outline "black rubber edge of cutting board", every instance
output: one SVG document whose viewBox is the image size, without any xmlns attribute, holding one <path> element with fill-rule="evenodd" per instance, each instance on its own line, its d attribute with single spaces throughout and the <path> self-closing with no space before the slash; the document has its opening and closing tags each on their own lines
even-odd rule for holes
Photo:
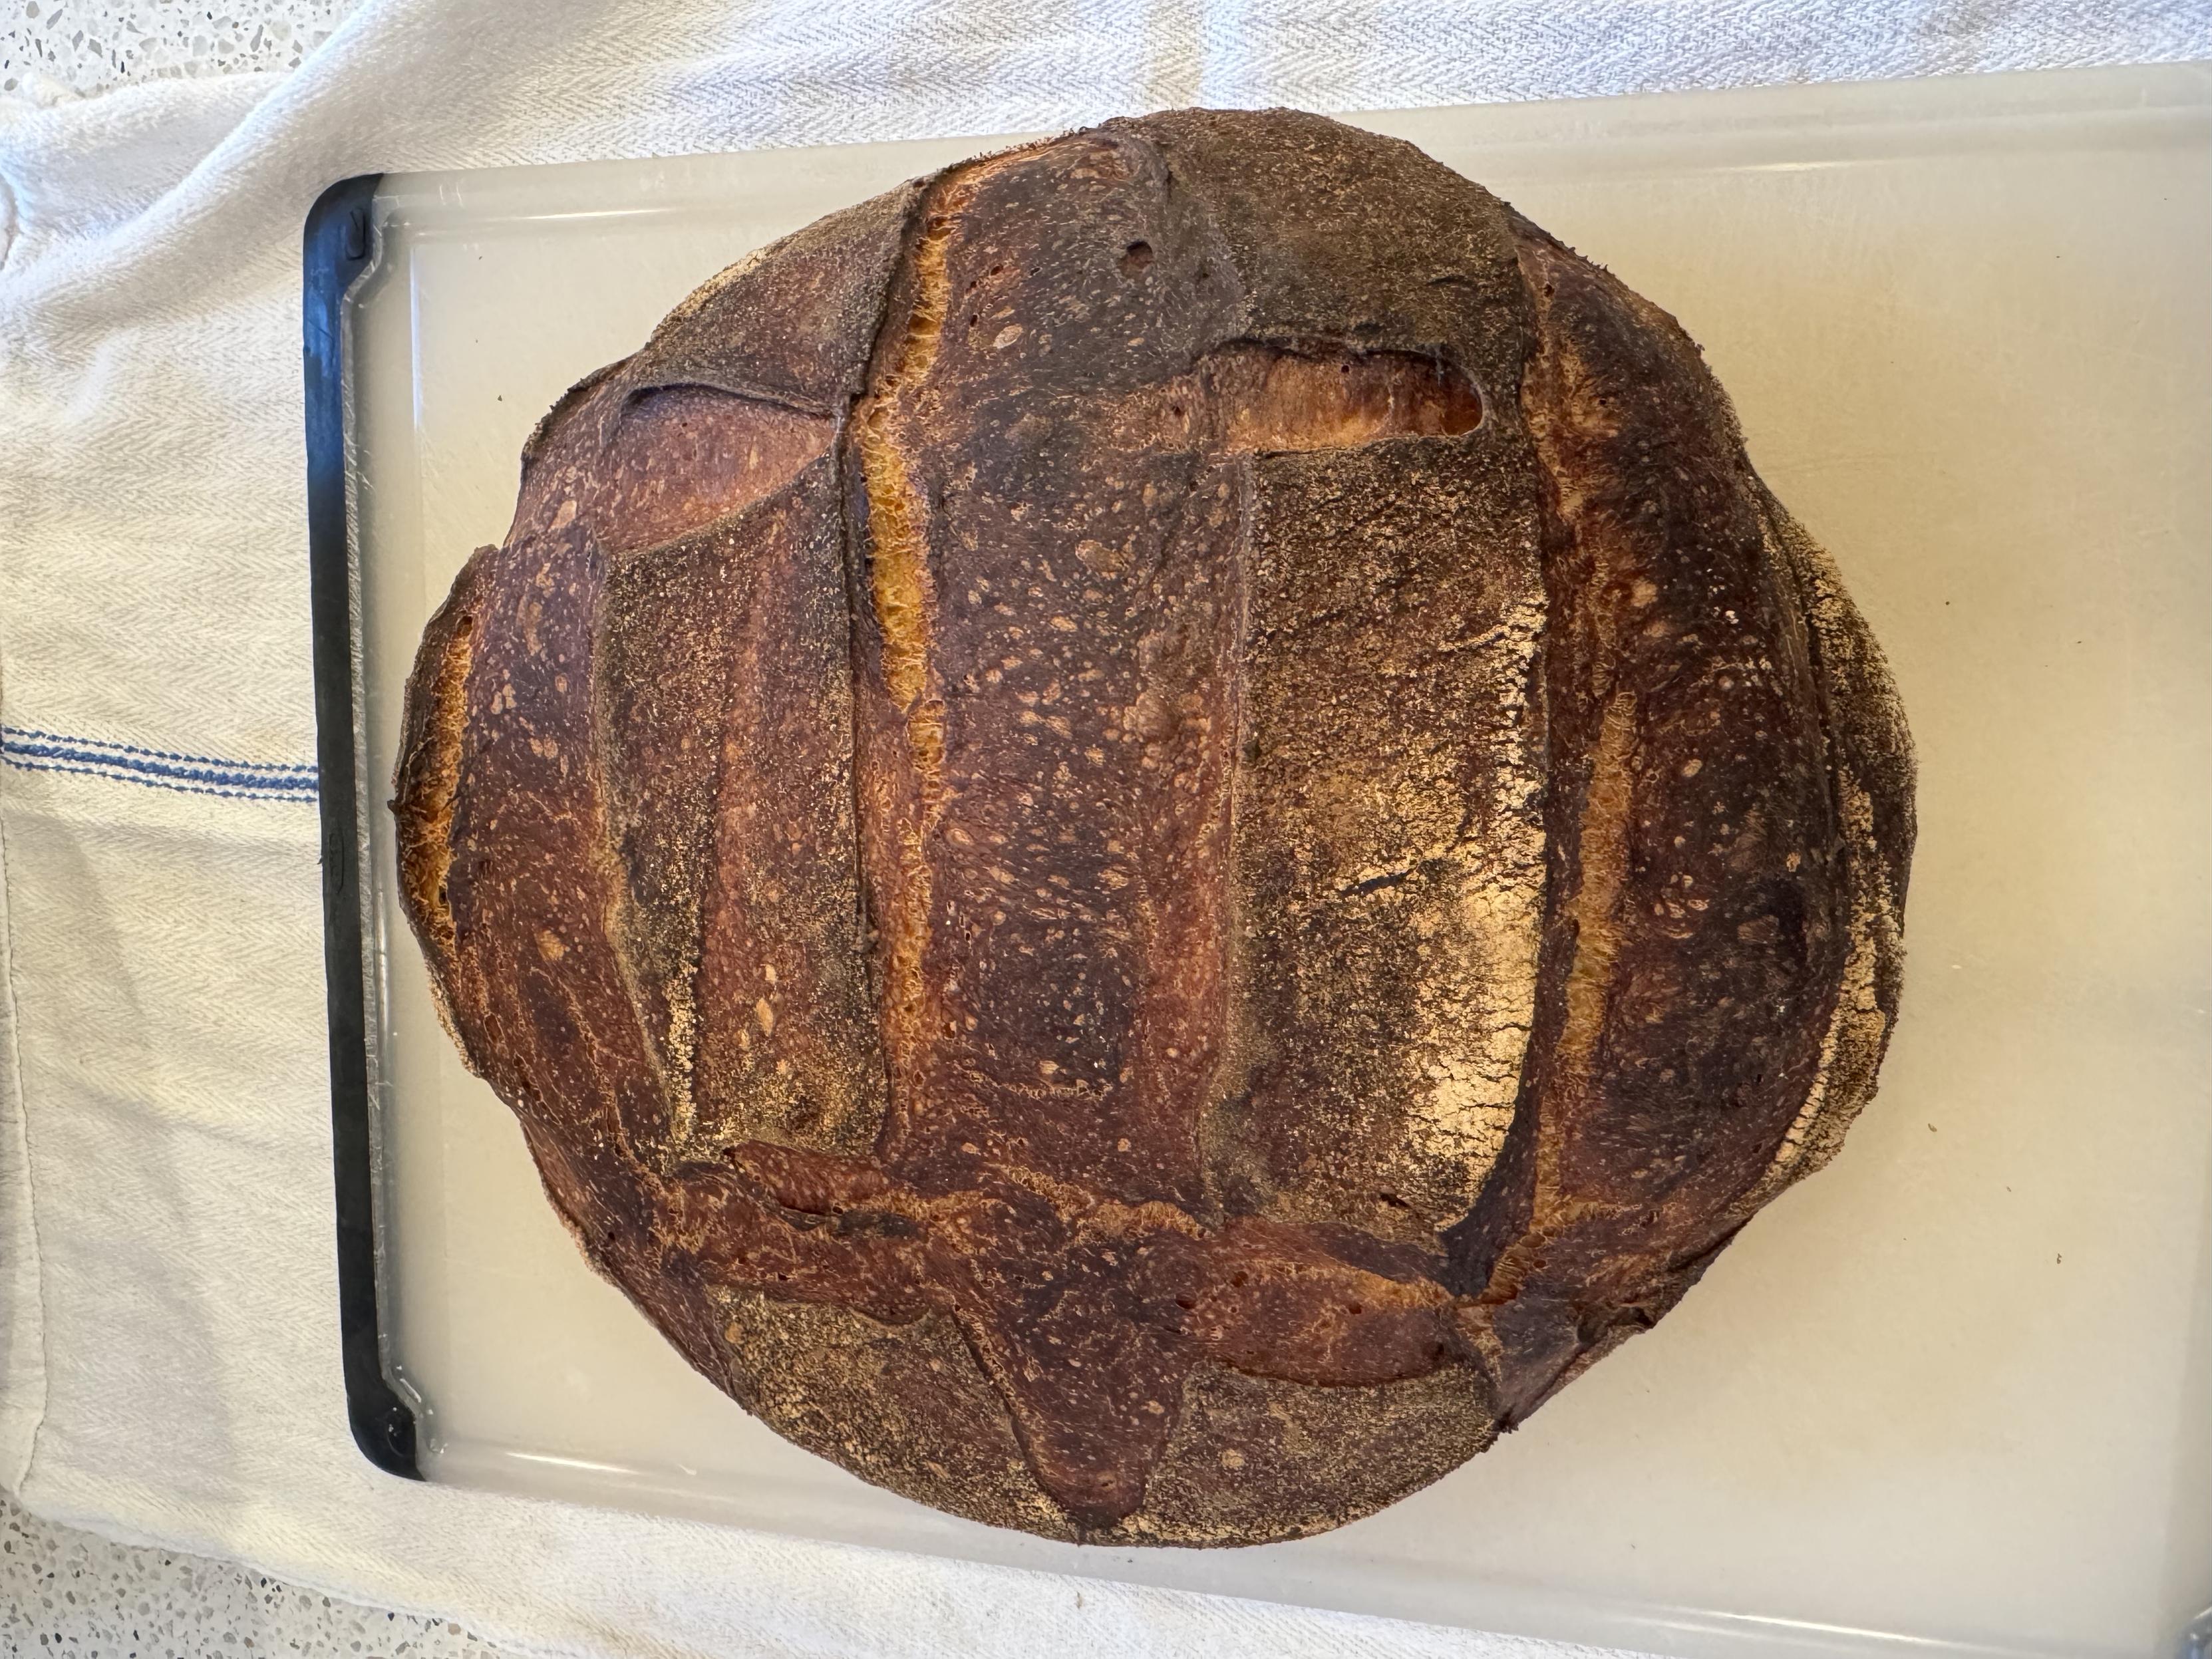
<svg viewBox="0 0 2212 1659">
<path fill-rule="evenodd" d="M 349 1425 L 355 1442 L 369 1462 L 392 1474 L 418 1480 L 416 1417 L 384 1372 L 376 1251 L 376 1216 L 362 939 L 362 854 L 357 828 L 361 781 L 356 770 L 357 708 L 345 437 L 345 301 L 349 288 L 374 263 L 374 239 L 370 208 L 381 174 L 362 174 L 331 185 L 309 210 L 303 228 L 302 311 L 311 621 L 317 732 L 328 1039 L 331 1072 L 340 1338 Z"/>
</svg>

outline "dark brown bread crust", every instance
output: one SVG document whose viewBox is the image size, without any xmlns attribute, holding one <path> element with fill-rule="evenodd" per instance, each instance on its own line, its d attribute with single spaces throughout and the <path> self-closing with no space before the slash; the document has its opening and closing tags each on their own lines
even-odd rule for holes
<svg viewBox="0 0 2212 1659">
<path fill-rule="evenodd" d="M 551 1198 L 588 1255 L 705 1374 L 785 1435 L 897 1492 L 981 1521 L 1099 1542 L 1217 1544 L 1298 1537 L 1364 1515 L 1446 1473 L 1677 1299 L 1760 1203 L 1829 1157 L 1871 1088 L 1897 1001 L 1912 808 L 1910 743 L 1881 658 L 1825 558 L 1752 473 L 1726 401 L 1672 319 L 1410 147 L 1303 114 L 1185 112 L 1124 122 L 956 168 L 818 223 L 710 283 L 629 359 L 577 387 L 532 438 L 514 530 L 471 560 L 422 641 L 397 783 L 403 894 L 464 1053 L 518 1115 Z"/>
</svg>

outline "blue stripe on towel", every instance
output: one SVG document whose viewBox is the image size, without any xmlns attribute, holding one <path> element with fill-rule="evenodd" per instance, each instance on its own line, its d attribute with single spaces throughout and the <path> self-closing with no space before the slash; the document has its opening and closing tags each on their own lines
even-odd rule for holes
<svg viewBox="0 0 2212 1659">
<path fill-rule="evenodd" d="M 109 751 L 154 760 L 222 768 L 238 771 L 306 776 L 312 780 L 318 769 L 313 765 L 227 760 L 204 756 L 148 749 L 131 744 L 74 738 L 32 728 L 0 726 L 0 742 L 26 739 Z"/>
<path fill-rule="evenodd" d="M 313 802 L 317 798 L 317 772 L 314 765 L 238 761 L 64 735 L 31 728 L 0 726 L 0 760 L 21 769 L 76 774 L 181 792 L 244 799 Z"/>
</svg>

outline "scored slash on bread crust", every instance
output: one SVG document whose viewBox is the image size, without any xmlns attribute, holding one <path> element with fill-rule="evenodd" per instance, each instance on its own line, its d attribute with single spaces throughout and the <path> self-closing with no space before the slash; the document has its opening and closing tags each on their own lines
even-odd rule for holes
<svg viewBox="0 0 2212 1659">
<path fill-rule="evenodd" d="M 894 1491 L 979 1520 L 1080 1540 L 1221 1545 L 1301 1536 L 1358 1517 L 1442 1475 L 1677 1299 L 1761 1202 L 1828 1158 L 1871 1088 L 1897 1003 L 1911 817 L 1911 745 L 1880 655 L 1824 556 L 1751 472 L 1727 401 L 1672 319 L 1411 147 L 1303 114 L 1183 112 L 1121 122 L 957 167 L 811 226 L 703 287 L 634 356 L 579 386 L 532 436 L 514 531 L 471 560 L 422 641 L 396 783 L 403 896 L 463 1053 L 516 1113 L 551 1199 L 588 1255 L 704 1373 L 785 1436 Z"/>
</svg>

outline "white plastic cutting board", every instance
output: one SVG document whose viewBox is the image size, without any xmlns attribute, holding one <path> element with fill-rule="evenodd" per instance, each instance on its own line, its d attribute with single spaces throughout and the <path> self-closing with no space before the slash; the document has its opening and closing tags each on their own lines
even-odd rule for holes
<svg viewBox="0 0 2212 1659">
<path fill-rule="evenodd" d="M 1305 1543 L 1219 1553 L 1084 1551 L 956 1522 L 876 1491 L 776 1439 L 694 1374 L 583 1261 L 546 1206 L 508 1114 L 450 1051 L 392 897 L 388 822 L 370 811 L 389 1359 L 427 1407 L 424 1466 L 431 1479 L 701 1514 L 754 1527 L 1674 1652 L 1957 1650 L 2162 1654 L 2212 1594 L 2212 70 L 2164 69 L 1388 113 L 1367 118 L 1477 178 L 1680 317 L 1735 397 L 1755 464 L 1837 560 L 1891 657 L 1918 738 L 1923 773 L 1904 1017 L 1876 1098 L 1833 1166 L 1762 1213 L 1664 1324 L 1606 1360 L 1489 1454 L 1381 1516 Z M 387 179 L 378 199 L 381 256 L 354 310 L 353 428 L 369 801 L 386 796 L 400 685 L 419 628 L 469 550 L 505 533 L 524 435 L 568 383 L 636 345 L 663 312 L 715 270 L 772 236 L 988 143 L 961 141 Z"/>
</svg>

